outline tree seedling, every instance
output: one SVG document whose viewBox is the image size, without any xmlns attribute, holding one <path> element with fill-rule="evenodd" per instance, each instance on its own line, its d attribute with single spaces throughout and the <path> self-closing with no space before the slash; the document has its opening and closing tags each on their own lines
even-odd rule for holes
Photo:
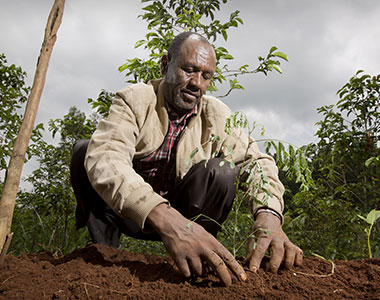
<svg viewBox="0 0 380 300">
<path fill-rule="evenodd" d="M 367 222 L 370 226 L 364 229 L 365 233 L 366 231 L 368 247 L 369 254 L 369 258 L 372 258 L 372 254 L 371 250 L 370 239 L 371 231 L 373 226 L 376 221 L 376 220 L 380 218 L 380 210 L 378 210 L 374 209 L 370 211 L 366 217 L 359 215 L 357 216 Z"/>
</svg>

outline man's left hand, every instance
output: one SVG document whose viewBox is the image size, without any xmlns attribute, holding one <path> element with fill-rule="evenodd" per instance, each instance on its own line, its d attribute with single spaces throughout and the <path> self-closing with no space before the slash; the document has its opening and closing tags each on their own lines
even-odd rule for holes
<svg viewBox="0 0 380 300">
<path fill-rule="evenodd" d="M 249 262 L 249 270 L 256 272 L 259 268 L 262 260 L 267 250 L 271 248 L 270 260 L 267 266 L 267 271 L 277 272 L 283 260 L 286 268 L 290 269 L 295 265 L 301 265 L 303 260 L 303 253 L 301 249 L 292 243 L 282 229 L 281 223 L 279 218 L 269 213 L 261 213 L 257 215 L 252 231 L 254 237 L 250 237 L 248 244 L 248 248 L 245 262 Z"/>
</svg>

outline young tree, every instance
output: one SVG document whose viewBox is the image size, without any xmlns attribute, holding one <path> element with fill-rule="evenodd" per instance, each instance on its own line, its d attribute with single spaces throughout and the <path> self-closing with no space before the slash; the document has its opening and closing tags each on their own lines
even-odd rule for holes
<svg viewBox="0 0 380 300">
<path fill-rule="evenodd" d="M 150 31 L 145 35 L 145 39 L 140 40 L 136 42 L 135 47 L 143 46 L 150 51 L 148 60 L 143 60 L 139 58 L 128 59 L 126 63 L 119 67 L 120 71 L 127 71 L 125 75 L 134 77 L 128 82 L 145 82 L 149 80 L 161 77 L 160 68 L 160 60 L 162 56 L 167 50 L 172 40 L 176 34 L 185 31 L 193 31 L 201 34 L 215 44 L 221 36 L 226 42 L 228 38 L 228 30 L 243 24 L 243 20 L 239 17 L 240 11 L 236 10 L 230 14 L 228 21 L 224 22 L 215 18 L 215 14 L 221 9 L 221 5 L 227 3 L 227 0 L 162 0 L 160 1 L 142 0 L 142 3 L 151 2 L 142 9 L 146 12 L 138 17 L 140 17 L 148 22 L 147 29 Z M 271 48 L 266 58 L 259 57 L 260 65 L 254 70 L 249 70 L 249 65 L 244 65 L 236 69 L 232 70 L 226 65 L 221 65 L 222 60 L 233 60 L 233 57 L 225 47 L 218 47 L 214 45 L 217 59 L 217 67 L 213 82 L 210 87 L 210 91 L 217 90 L 215 82 L 223 83 L 229 77 L 234 77 L 235 79 L 229 81 L 230 86 L 230 90 L 243 88 L 236 79 L 238 75 L 250 73 L 256 73 L 261 72 L 265 74 L 274 69 L 281 73 L 280 62 L 275 58 L 288 59 L 284 53 L 277 51 L 276 47 Z"/>
<path fill-rule="evenodd" d="M 280 60 L 288 60 L 287 55 L 280 51 L 277 51 L 277 47 L 272 47 L 266 56 L 258 56 L 259 64 L 255 69 L 250 69 L 248 64 L 231 69 L 227 64 L 222 64 L 223 61 L 232 61 L 234 58 L 226 48 L 216 45 L 221 38 L 226 42 L 228 38 L 229 30 L 243 24 L 243 20 L 239 17 L 240 11 L 236 10 L 229 15 L 229 19 L 225 22 L 216 18 L 217 13 L 221 10 L 222 5 L 226 4 L 229 0 L 142 0 L 141 3 L 148 3 L 143 7 L 144 13 L 139 17 L 147 22 L 148 33 L 145 35 L 145 39 L 138 40 L 135 44 L 135 48 L 143 47 L 149 51 L 148 55 L 148 59 L 136 58 L 127 59 L 126 63 L 119 67 L 119 71 L 125 73 L 129 83 L 144 82 L 161 77 L 160 66 L 160 61 L 162 56 L 167 50 L 174 37 L 179 33 L 185 31 L 191 31 L 199 33 L 206 37 L 212 43 L 216 53 L 217 63 L 216 71 L 209 89 L 210 93 L 218 90 L 217 84 L 222 84 L 228 80 L 229 87 L 222 97 L 228 96 L 234 89 L 244 89 L 237 79 L 239 75 L 248 74 L 262 73 L 266 75 L 273 70 L 282 73 L 280 66 Z M 92 106 L 97 109 L 99 113 L 103 114 L 108 111 L 111 101 L 110 95 L 103 90 L 96 101 L 89 99 Z"/>
</svg>

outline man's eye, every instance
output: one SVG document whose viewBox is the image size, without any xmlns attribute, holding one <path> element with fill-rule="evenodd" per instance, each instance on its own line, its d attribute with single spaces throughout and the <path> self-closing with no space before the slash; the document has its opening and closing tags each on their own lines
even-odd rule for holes
<svg viewBox="0 0 380 300">
<path fill-rule="evenodd" d="M 193 69 L 183 69 L 185 72 L 189 74 L 193 73 Z"/>
<path fill-rule="evenodd" d="M 204 73 L 206 74 L 203 74 L 203 78 L 206 80 L 211 80 L 212 79 L 212 75 L 208 73 Z"/>
</svg>

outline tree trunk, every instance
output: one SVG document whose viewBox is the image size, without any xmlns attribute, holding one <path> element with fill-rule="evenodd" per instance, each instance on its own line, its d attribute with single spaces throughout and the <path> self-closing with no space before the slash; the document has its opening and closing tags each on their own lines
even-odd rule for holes
<svg viewBox="0 0 380 300">
<path fill-rule="evenodd" d="M 20 180 L 26 152 L 34 125 L 39 103 L 45 82 L 50 57 L 57 37 L 56 35 L 62 20 L 65 0 L 55 0 L 47 21 L 44 39 L 38 60 L 32 88 L 28 99 L 24 117 L 17 137 L 14 146 L 7 171 L 0 202 L 0 252 L 2 257 L 6 254 L 12 234 L 11 233 L 11 227 L 14 208 L 18 188 Z"/>
</svg>

